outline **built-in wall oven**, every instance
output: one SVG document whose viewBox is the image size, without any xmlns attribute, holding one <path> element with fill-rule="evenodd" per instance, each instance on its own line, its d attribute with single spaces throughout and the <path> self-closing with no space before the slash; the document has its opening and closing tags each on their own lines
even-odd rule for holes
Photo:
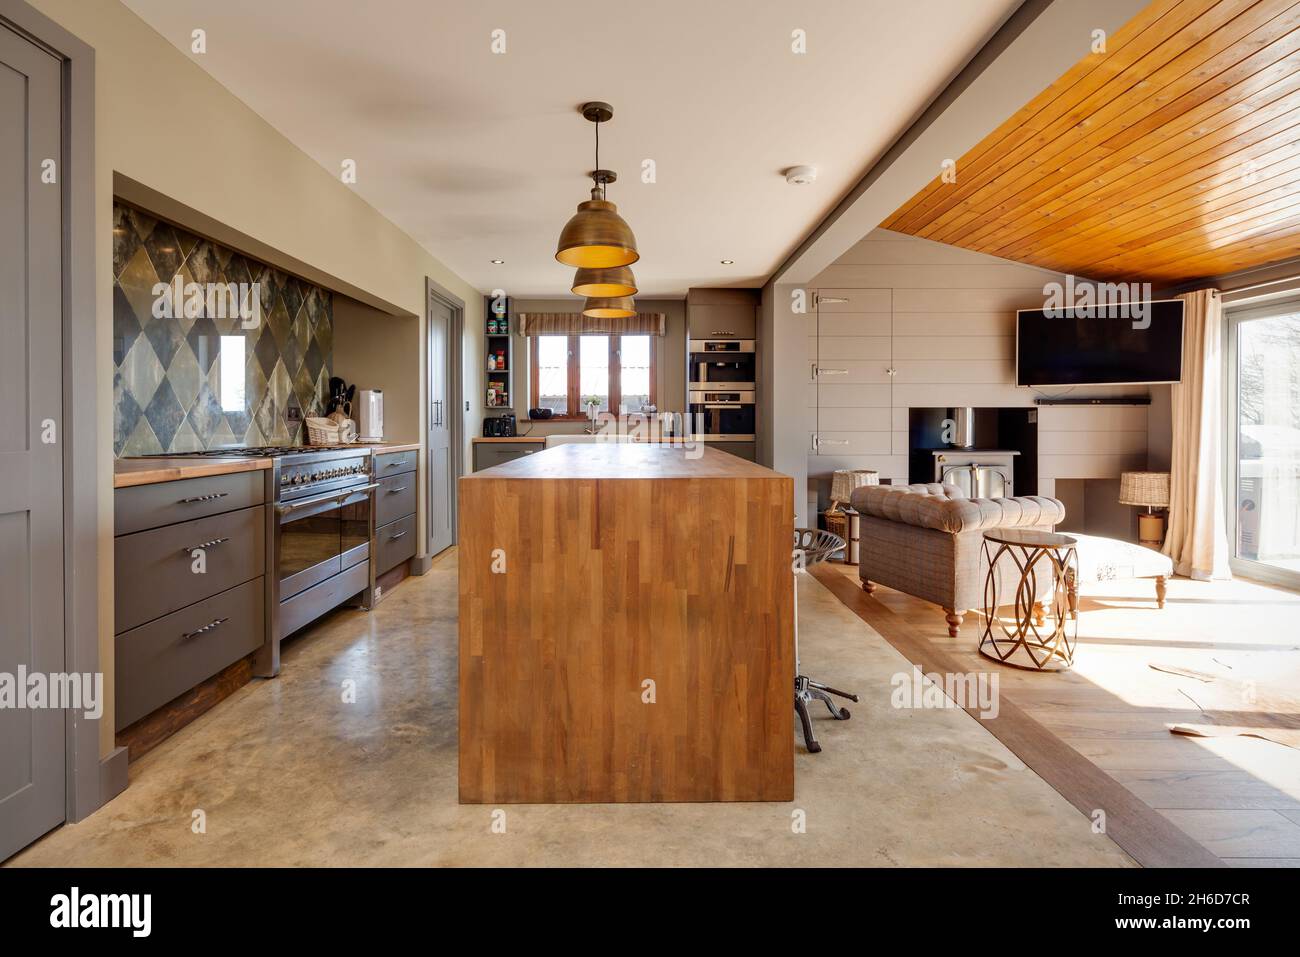
<svg viewBox="0 0 1300 957">
<path fill-rule="evenodd" d="M 754 340 L 734 339 L 700 340 L 692 339 L 688 341 L 689 365 L 689 390 L 696 391 L 725 388 L 731 390 L 754 392 L 756 379 L 755 364 L 756 357 Z"/>
<path fill-rule="evenodd" d="M 751 390 L 714 389 L 704 390 L 693 390 L 689 391 L 689 405 L 690 419 L 699 433 L 715 441 L 732 442 L 750 442 L 756 440 L 755 393 Z"/>
</svg>

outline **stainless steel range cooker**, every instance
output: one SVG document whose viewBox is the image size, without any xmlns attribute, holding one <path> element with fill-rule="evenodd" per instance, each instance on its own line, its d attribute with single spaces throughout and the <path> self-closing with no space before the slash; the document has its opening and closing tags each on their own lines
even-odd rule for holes
<svg viewBox="0 0 1300 957">
<path fill-rule="evenodd" d="M 267 646 L 254 663 L 255 674 L 268 677 L 279 673 L 279 641 L 339 605 L 351 601 L 369 609 L 373 594 L 371 564 L 374 536 L 374 481 L 371 448 L 352 446 L 273 446 L 222 448 L 165 457 L 212 457 L 231 456 L 273 459 L 267 472 L 268 496 L 275 508 L 268 510 L 267 558 L 270 617 Z"/>
</svg>

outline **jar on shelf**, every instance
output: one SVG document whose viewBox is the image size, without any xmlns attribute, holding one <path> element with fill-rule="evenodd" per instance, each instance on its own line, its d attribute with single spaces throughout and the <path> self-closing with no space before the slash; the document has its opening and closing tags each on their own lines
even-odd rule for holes
<svg viewBox="0 0 1300 957">
<path fill-rule="evenodd" d="M 489 319 L 487 325 L 487 333 L 490 335 L 496 335 L 498 331 L 498 320 L 494 317 Z"/>
</svg>

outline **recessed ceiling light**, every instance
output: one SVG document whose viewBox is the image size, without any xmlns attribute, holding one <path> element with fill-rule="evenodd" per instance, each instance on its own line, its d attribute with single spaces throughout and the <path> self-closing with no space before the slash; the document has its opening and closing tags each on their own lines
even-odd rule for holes
<svg viewBox="0 0 1300 957">
<path fill-rule="evenodd" d="M 721 264 L 726 265 L 732 265 L 736 261 L 729 259 L 725 259 L 720 261 Z"/>
<path fill-rule="evenodd" d="M 794 185 L 807 185 L 815 182 L 817 175 L 817 171 L 816 167 L 808 165 L 800 165 L 791 167 L 784 171 L 787 183 Z"/>
<path fill-rule="evenodd" d="M 491 259 L 490 262 L 497 265 L 504 264 L 505 261 L 501 259 Z"/>
</svg>

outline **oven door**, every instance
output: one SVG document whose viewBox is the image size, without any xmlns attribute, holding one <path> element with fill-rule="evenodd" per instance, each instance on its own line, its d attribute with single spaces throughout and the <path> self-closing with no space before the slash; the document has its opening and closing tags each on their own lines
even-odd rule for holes
<svg viewBox="0 0 1300 957">
<path fill-rule="evenodd" d="M 754 396 L 753 392 L 716 392 L 710 391 L 698 392 L 692 391 L 690 395 L 690 411 L 695 422 L 703 422 L 702 434 L 719 441 L 754 441 L 756 433 L 756 422 Z"/>
<path fill-rule="evenodd" d="M 379 486 L 374 483 L 278 504 L 277 567 L 280 584 L 279 600 L 284 601 L 369 557 L 373 490 Z"/>
</svg>

